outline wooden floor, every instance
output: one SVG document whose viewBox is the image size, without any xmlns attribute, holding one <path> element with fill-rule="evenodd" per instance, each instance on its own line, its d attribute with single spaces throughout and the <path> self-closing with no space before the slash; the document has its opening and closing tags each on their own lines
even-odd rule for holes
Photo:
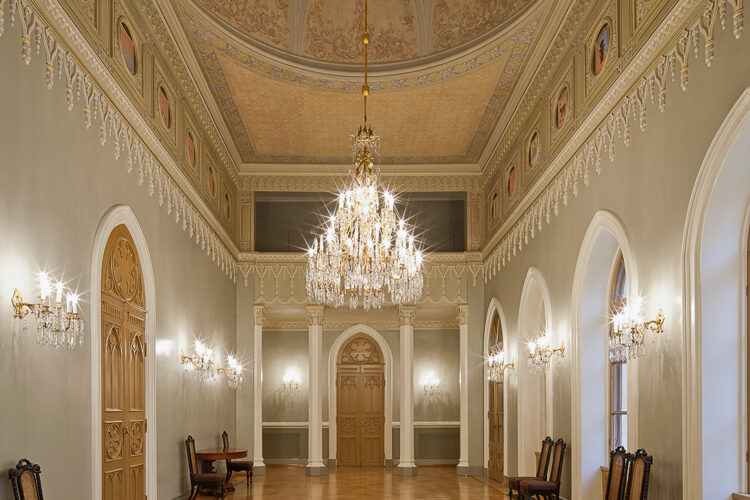
<svg viewBox="0 0 750 500">
<path fill-rule="evenodd" d="M 507 488 L 496 481 L 481 477 L 462 477 L 456 475 L 455 467 L 420 467 L 416 477 L 402 477 L 396 475 L 395 469 L 387 468 L 359 468 L 341 467 L 330 470 L 327 476 L 311 477 L 305 476 L 305 469 L 300 467 L 267 467 L 265 476 L 255 476 L 249 490 L 246 488 L 244 476 L 231 478 L 236 490 L 224 498 L 236 500 L 247 499 L 311 500 L 400 499 L 460 499 L 464 500 L 507 499 Z"/>
</svg>

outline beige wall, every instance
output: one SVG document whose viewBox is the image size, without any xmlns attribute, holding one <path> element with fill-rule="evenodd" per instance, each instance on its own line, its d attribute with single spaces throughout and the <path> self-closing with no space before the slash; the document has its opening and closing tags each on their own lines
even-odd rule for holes
<svg viewBox="0 0 750 500">
<path fill-rule="evenodd" d="M 130 205 L 144 233 L 151 257 L 156 287 L 156 309 L 148 312 L 156 318 L 156 340 L 171 342 L 168 355 L 156 355 L 156 422 L 149 422 L 158 439 L 158 498 L 172 499 L 188 489 L 183 438 L 189 433 L 196 437 L 199 447 L 217 444 L 222 429 L 235 432 L 235 394 L 221 381 L 200 385 L 179 368 L 180 347 L 188 348 L 195 334 L 210 338 L 217 353 L 234 348 L 235 316 L 235 285 L 166 213 L 138 182 L 135 174 L 127 174 L 124 157 L 115 162 L 111 144 L 103 147 L 98 144 L 98 130 L 85 130 L 81 108 L 66 112 L 64 85 L 47 91 L 44 79 L 44 58 L 35 58 L 27 68 L 22 62 L 16 33 L 7 33 L 0 44 L 0 110 L 0 210 L 0 256 L 0 401 L 0 469 L 7 469 L 24 457 L 41 464 L 45 492 L 55 498 L 77 500 L 91 497 L 91 379 L 90 326 L 86 328 L 86 344 L 81 350 L 56 352 L 35 344 L 32 334 L 13 334 L 10 295 L 17 286 L 29 300 L 35 292 L 34 274 L 41 266 L 73 282 L 83 294 L 85 318 L 90 321 L 90 270 L 95 232 L 105 212 L 115 204 Z M 8 481 L 0 481 L 0 500 L 12 497 Z"/>
<path fill-rule="evenodd" d="M 716 30 L 716 56 L 709 70 L 698 60 L 690 66 L 690 80 L 687 92 L 681 92 L 678 85 L 670 82 L 667 109 L 662 115 L 655 104 L 648 103 L 648 125 L 645 132 L 632 131 L 632 144 L 626 148 L 619 139 L 614 164 L 604 157 L 601 175 L 593 175 L 590 187 L 582 187 L 578 198 L 571 197 L 569 203 L 533 241 L 490 281 L 485 290 L 485 311 L 492 297 L 496 297 L 504 309 L 507 322 L 506 339 L 517 335 L 521 291 L 529 267 L 534 266 L 542 272 L 551 294 L 551 322 L 554 330 L 570 339 L 572 283 L 581 243 L 591 220 L 597 210 L 610 210 L 623 222 L 637 259 L 640 292 L 646 299 L 648 309 L 663 307 L 666 316 L 665 333 L 651 355 L 639 363 L 639 445 L 654 456 L 650 497 L 662 499 L 682 498 L 681 448 L 682 405 L 681 250 L 687 208 L 696 175 L 710 143 L 730 108 L 750 81 L 750 68 L 746 58 L 738 59 L 749 48 L 748 36 L 735 41 L 730 31 Z M 571 360 L 569 356 L 554 363 L 554 434 L 571 442 Z M 509 473 L 515 472 L 517 465 L 517 400 L 524 395 L 511 388 L 508 398 Z M 563 482 L 563 496 L 570 497 L 570 460 L 567 460 Z M 480 332 L 472 329 L 473 336 Z"/>
</svg>

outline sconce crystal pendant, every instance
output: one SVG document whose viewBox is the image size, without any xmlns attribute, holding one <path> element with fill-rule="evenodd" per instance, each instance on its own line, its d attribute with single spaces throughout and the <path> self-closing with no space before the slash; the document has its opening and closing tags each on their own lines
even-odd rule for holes
<svg viewBox="0 0 750 500">
<path fill-rule="evenodd" d="M 533 372 L 542 373 L 549 369 L 551 361 L 554 356 L 564 357 L 565 353 L 565 344 L 562 340 L 559 348 L 552 348 L 549 334 L 546 333 L 536 340 L 528 343 L 529 354 L 528 359 L 528 365 Z"/>
<path fill-rule="evenodd" d="M 181 363 L 186 371 L 193 371 L 203 380 L 209 380 L 214 378 L 218 372 L 212 359 L 213 350 L 205 345 L 201 340 L 196 339 L 194 343 L 194 354 L 189 356 L 182 352 L 180 357 Z"/>
<path fill-rule="evenodd" d="M 235 389 L 239 388 L 243 380 L 242 373 L 242 364 L 234 357 L 228 354 L 226 359 L 227 365 L 226 367 L 218 367 L 217 373 L 221 373 L 223 372 L 226 377 L 229 387 Z"/>
<path fill-rule="evenodd" d="M 496 344 L 489 347 L 488 366 L 488 381 L 495 383 L 499 383 L 503 381 L 505 369 L 509 369 L 513 370 L 515 367 L 515 360 L 513 360 L 509 363 L 505 363 L 505 356 L 501 346 Z"/>
<path fill-rule="evenodd" d="M 299 390 L 300 382 L 299 376 L 295 370 L 290 369 L 286 372 L 282 378 L 282 390 L 286 393 L 290 395 L 294 393 Z"/>
<path fill-rule="evenodd" d="M 609 338 L 609 360 L 614 363 L 625 362 L 629 359 L 634 359 L 647 355 L 647 344 L 652 344 L 656 342 L 657 334 L 663 333 L 663 326 L 665 319 L 663 312 L 660 308 L 655 320 L 643 321 L 641 317 L 642 298 L 637 298 L 614 313 L 612 319 L 612 326 Z"/>
<path fill-rule="evenodd" d="M 71 291 L 65 293 L 65 288 L 62 282 L 58 282 L 54 285 L 55 295 L 55 301 L 51 303 L 51 297 L 53 286 L 47 273 L 42 271 L 39 275 L 39 284 L 40 292 L 36 303 L 28 303 L 24 301 L 20 291 L 15 289 L 11 300 L 14 310 L 14 318 L 22 322 L 29 315 L 35 320 L 36 330 L 36 339 L 38 344 L 51 346 L 56 349 L 82 347 L 84 338 L 84 320 L 79 316 L 78 307 L 78 295 Z M 64 293 L 66 300 L 65 306 L 62 302 Z M 24 321 L 23 329 L 27 330 L 27 325 Z"/>
<path fill-rule="evenodd" d="M 348 298 L 350 309 L 356 309 L 361 301 L 365 310 L 382 308 L 387 290 L 390 294 L 392 302 L 397 305 L 417 302 L 421 296 L 423 284 L 422 269 L 422 254 L 415 244 L 413 235 L 409 233 L 403 220 L 396 223 L 393 194 L 381 189 L 378 182 L 379 168 L 374 165 L 380 154 L 381 140 L 367 124 L 366 104 L 370 89 L 367 83 L 367 48 L 370 40 L 367 21 L 367 1 L 365 0 L 364 11 L 365 32 L 362 37 L 365 59 L 365 75 L 362 90 L 364 101 L 364 124 L 355 135 L 351 136 L 353 164 L 352 178 L 348 189 L 340 193 L 337 208 L 324 233 L 315 238 L 308 252 L 308 264 L 306 282 L 308 295 L 315 303 L 341 307 Z"/>
<path fill-rule="evenodd" d="M 434 396 L 438 395 L 441 391 L 440 383 L 440 379 L 434 374 L 430 374 L 427 379 L 423 384 L 423 388 L 425 395 L 430 396 Z"/>
</svg>

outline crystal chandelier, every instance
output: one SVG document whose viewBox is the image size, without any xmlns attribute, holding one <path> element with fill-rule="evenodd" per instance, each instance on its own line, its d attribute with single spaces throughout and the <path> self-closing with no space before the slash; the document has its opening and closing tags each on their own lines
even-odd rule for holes
<svg viewBox="0 0 750 500">
<path fill-rule="evenodd" d="M 490 346 L 488 360 L 488 381 L 495 383 L 499 383 L 503 381 L 505 369 L 509 369 L 513 370 L 515 367 L 515 361 L 513 358 L 510 363 L 505 363 L 504 351 L 500 345 L 495 344 L 495 345 Z"/>
<path fill-rule="evenodd" d="M 612 327 L 609 338 L 609 360 L 614 363 L 621 362 L 645 356 L 647 343 L 652 344 L 656 342 L 656 334 L 663 333 L 663 326 L 665 319 L 663 311 L 659 309 L 656 319 L 648 321 L 642 321 L 641 314 L 642 298 L 638 297 L 614 313 L 612 319 Z"/>
<path fill-rule="evenodd" d="M 362 90 L 364 105 L 364 125 L 360 127 L 357 134 L 350 136 L 353 166 L 349 188 L 339 194 L 337 210 L 328 222 L 327 228 L 314 241 L 308 252 L 308 265 L 306 283 L 309 298 L 317 303 L 341 307 L 348 297 L 350 308 L 356 309 L 361 302 L 365 310 L 382 308 L 387 290 L 394 304 L 416 303 L 421 296 L 423 284 L 421 268 L 423 255 L 416 247 L 413 235 L 406 229 L 404 219 L 398 221 L 394 209 L 394 195 L 381 188 L 378 181 L 379 169 L 374 163 L 380 158 L 381 140 L 367 125 L 367 97 L 370 91 L 367 78 L 367 49 L 370 39 L 367 22 L 367 0 L 364 2 L 364 32 L 362 36 L 364 47 L 364 83 Z"/>
<path fill-rule="evenodd" d="M 186 371 L 192 371 L 196 373 L 201 380 L 212 380 L 218 372 L 213 360 L 213 348 L 206 346 L 201 340 L 197 339 L 194 342 L 194 353 L 191 357 L 182 352 L 180 356 L 181 363 Z"/>
<path fill-rule="evenodd" d="M 227 366 L 218 368 L 216 373 L 222 373 L 222 371 L 226 377 L 227 383 L 231 389 L 238 389 L 243 381 L 242 370 L 243 366 L 236 358 L 230 355 L 227 355 L 226 360 Z"/>
<path fill-rule="evenodd" d="M 552 348 L 549 334 L 546 333 L 536 340 L 528 343 L 529 354 L 528 359 L 528 365 L 532 372 L 543 373 L 548 369 L 554 356 L 564 357 L 565 353 L 565 344 L 562 340 L 559 348 Z"/>
<path fill-rule="evenodd" d="M 83 346 L 84 332 L 84 320 L 79 316 L 78 307 L 78 295 L 71 291 L 65 294 L 66 302 L 64 307 L 62 301 L 65 288 L 63 282 L 57 282 L 54 287 L 56 294 L 55 302 L 51 302 L 51 297 L 53 285 L 47 273 L 42 271 L 39 275 L 39 284 L 40 292 L 36 303 L 25 303 L 19 289 L 15 289 L 11 300 L 14 310 L 14 318 L 22 320 L 29 314 L 35 320 L 37 344 L 48 345 L 56 349 L 61 348 L 72 349 Z M 27 330 L 27 325 L 24 321 L 23 330 Z"/>
</svg>

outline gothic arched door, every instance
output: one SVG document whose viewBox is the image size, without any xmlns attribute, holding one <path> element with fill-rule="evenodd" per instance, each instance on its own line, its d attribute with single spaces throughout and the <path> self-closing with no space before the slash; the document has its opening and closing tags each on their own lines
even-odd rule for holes
<svg viewBox="0 0 750 500">
<path fill-rule="evenodd" d="M 384 360 L 381 350 L 376 341 L 365 334 L 357 334 L 343 345 L 337 356 L 337 465 L 346 466 L 384 466 Z"/>
<path fill-rule="evenodd" d="M 489 425 L 489 450 L 488 473 L 491 478 L 501 482 L 504 482 L 504 434 L 503 430 L 504 420 L 503 382 L 497 382 L 489 381 L 489 409 L 488 413 Z M 503 334 L 499 312 L 495 311 L 492 320 L 489 341 L 490 346 L 496 345 L 501 349 L 503 345 Z"/>
<path fill-rule="evenodd" d="M 104 500 L 145 500 L 145 445 L 146 439 L 145 396 L 146 382 L 145 297 L 141 265 L 134 241 L 125 224 L 113 228 L 106 245 L 102 265 L 101 296 L 102 425 L 102 491 Z"/>
</svg>

